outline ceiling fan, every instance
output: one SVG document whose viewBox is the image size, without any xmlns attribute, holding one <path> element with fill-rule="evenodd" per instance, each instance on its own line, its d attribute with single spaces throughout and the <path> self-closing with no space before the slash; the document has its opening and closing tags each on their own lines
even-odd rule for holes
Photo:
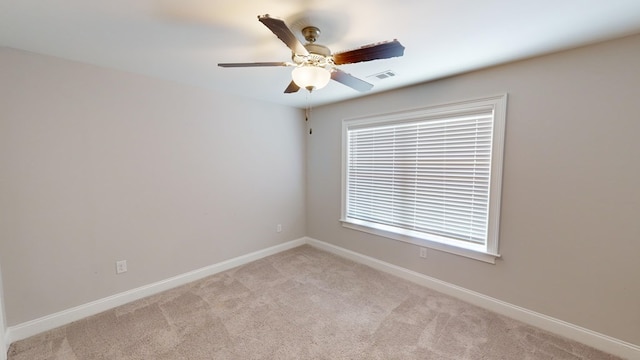
<svg viewBox="0 0 640 360">
<path fill-rule="evenodd" d="M 403 56 L 405 47 L 397 40 L 387 41 L 363 46 L 357 49 L 332 54 L 329 48 L 315 43 L 321 30 L 314 26 L 304 27 L 301 32 L 307 42 L 304 46 L 295 36 L 283 20 L 271 17 L 267 14 L 258 16 L 258 20 L 271 30 L 292 52 L 292 62 L 264 62 L 242 63 L 219 63 L 218 66 L 227 68 L 242 67 L 255 67 L 288 66 L 295 67 L 292 73 L 292 81 L 284 92 L 293 94 L 302 88 L 306 88 L 309 92 L 324 87 L 331 79 L 361 92 L 369 91 L 374 86 L 337 68 L 340 65 Z"/>
</svg>

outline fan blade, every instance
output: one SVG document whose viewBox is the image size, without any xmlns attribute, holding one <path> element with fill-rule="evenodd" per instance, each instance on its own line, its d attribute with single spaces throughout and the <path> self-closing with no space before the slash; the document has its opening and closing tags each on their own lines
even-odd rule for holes
<svg viewBox="0 0 640 360">
<path fill-rule="evenodd" d="M 290 64 L 286 62 L 255 62 L 251 63 L 219 63 L 218 66 L 227 68 L 242 67 L 260 67 L 281 66 L 289 66 Z"/>
<path fill-rule="evenodd" d="M 333 55 L 334 64 L 338 65 L 354 63 L 403 56 L 405 47 L 397 40 L 385 42 L 376 44 L 366 45 L 358 49 L 334 54 Z"/>
<path fill-rule="evenodd" d="M 358 91 L 363 92 L 370 90 L 374 85 L 355 77 L 345 72 L 338 69 L 336 69 L 331 73 L 331 78 L 336 81 L 352 88 Z"/>
<path fill-rule="evenodd" d="M 281 40 L 292 50 L 294 54 L 299 55 L 309 55 L 309 53 L 303 45 L 295 36 L 287 26 L 282 20 L 273 18 L 266 14 L 267 15 L 258 16 L 258 20 L 266 26 Z"/>
<path fill-rule="evenodd" d="M 291 82 L 285 90 L 284 93 L 294 93 L 300 90 L 300 87 L 292 81 Z"/>
</svg>

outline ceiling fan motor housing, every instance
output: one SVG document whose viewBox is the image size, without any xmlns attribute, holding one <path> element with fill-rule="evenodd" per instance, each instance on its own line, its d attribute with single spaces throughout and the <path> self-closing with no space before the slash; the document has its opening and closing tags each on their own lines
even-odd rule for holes
<svg viewBox="0 0 640 360">
<path fill-rule="evenodd" d="M 308 44 L 303 45 L 305 49 L 309 52 L 309 55 L 301 55 L 293 53 L 292 58 L 296 64 L 301 65 L 324 67 L 330 67 L 334 66 L 331 56 L 331 52 L 329 48 L 323 45 L 317 44 L 315 43 L 320 34 L 319 28 L 312 26 L 307 26 L 301 30 L 301 32 Z"/>
<path fill-rule="evenodd" d="M 309 53 L 323 56 L 327 57 L 331 55 L 331 52 L 329 48 L 325 46 L 317 44 L 311 43 L 307 44 L 303 46 L 308 50 Z"/>
</svg>

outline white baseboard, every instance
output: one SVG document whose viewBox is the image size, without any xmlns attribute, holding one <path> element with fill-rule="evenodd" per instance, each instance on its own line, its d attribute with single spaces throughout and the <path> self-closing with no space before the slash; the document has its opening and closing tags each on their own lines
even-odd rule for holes
<svg viewBox="0 0 640 360">
<path fill-rule="evenodd" d="M 311 238 L 305 237 L 219 263 L 92 302 L 17 325 L 9 327 L 5 334 L 5 342 L 7 349 L 10 343 L 41 333 L 142 298 L 162 292 L 268 256 L 306 244 L 371 267 L 451 296 L 542 329 L 588 345 L 608 353 L 628 359 L 640 359 L 640 346 L 636 345 L 536 312 L 448 283 L 362 254 Z M 6 360 L 6 354 L 0 354 L 0 360 Z"/>
<path fill-rule="evenodd" d="M 306 238 L 306 243 L 317 248 L 368 266 L 457 298 L 469 303 L 564 337 L 590 346 L 605 352 L 629 359 L 640 359 L 640 346 L 635 345 L 567 322 L 511 304 L 428 276 L 408 269 L 404 268 L 343 248 L 311 238 Z"/>
<path fill-rule="evenodd" d="M 233 268 L 265 257 L 306 244 L 306 238 L 301 238 L 218 263 L 154 283 L 117 294 L 85 304 L 10 327 L 6 330 L 5 343 L 7 348 L 12 343 L 38 334 L 102 312 L 133 301 L 159 293 Z M 0 360 L 5 360 L 1 356 Z"/>
</svg>

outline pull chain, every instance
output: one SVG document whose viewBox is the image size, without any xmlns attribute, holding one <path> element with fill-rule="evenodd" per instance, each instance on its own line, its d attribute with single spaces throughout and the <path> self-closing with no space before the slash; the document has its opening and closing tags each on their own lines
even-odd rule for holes
<svg viewBox="0 0 640 360">
<path fill-rule="evenodd" d="M 307 99 L 307 106 L 305 110 L 305 120 L 307 123 L 307 125 L 311 117 L 311 112 L 312 108 L 310 99 L 311 93 L 312 92 L 308 92 L 306 97 Z M 312 133 L 312 128 L 309 127 L 309 135 L 313 134 Z"/>
</svg>

